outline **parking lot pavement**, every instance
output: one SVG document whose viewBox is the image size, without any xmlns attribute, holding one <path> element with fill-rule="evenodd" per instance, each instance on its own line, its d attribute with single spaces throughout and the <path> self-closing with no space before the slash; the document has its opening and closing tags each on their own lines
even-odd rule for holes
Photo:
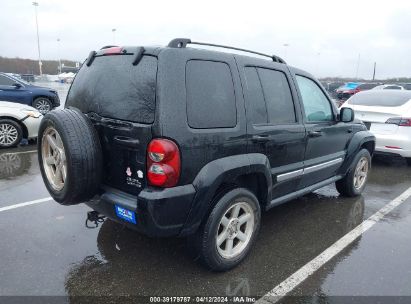
<svg viewBox="0 0 411 304">
<path fill-rule="evenodd" d="M 143 236 L 109 220 L 96 229 L 85 229 L 86 212 L 90 209 L 83 205 L 66 207 L 50 201 L 4 211 L 0 211 L 0 295 L 102 295 L 164 295 L 168 296 L 197 295 L 213 296 L 220 295 L 244 295 L 258 298 L 286 279 L 362 222 L 411 186 L 411 171 L 402 160 L 375 160 L 367 188 L 363 196 L 356 198 L 340 198 L 333 186 L 326 187 L 306 196 L 275 208 L 263 215 L 261 231 L 257 242 L 248 259 L 238 267 L 226 273 L 209 272 L 192 259 L 187 249 L 190 245 L 183 239 L 154 239 Z M 295 296 L 317 295 L 322 297 L 352 295 L 411 295 L 411 261 L 409 254 L 411 219 L 411 199 L 407 199 L 400 207 L 396 208 L 317 271 L 290 293 Z M 0 208 L 20 203 L 49 197 L 40 176 L 36 153 L 26 146 L 25 151 L 17 150 L 0 151 L 0 166 Z"/>
</svg>

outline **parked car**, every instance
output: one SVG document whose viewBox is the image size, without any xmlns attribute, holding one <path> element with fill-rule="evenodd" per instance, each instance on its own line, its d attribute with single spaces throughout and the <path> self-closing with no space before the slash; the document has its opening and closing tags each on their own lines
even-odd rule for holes
<svg viewBox="0 0 411 304">
<path fill-rule="evenodd" d="M 402 86 L 407 90 L 411 90 L 411 83 L 400 83 L 401 87 Z"/>
<path fill-rule="evenodd" d="M 21 79 L 8 75 L 4 73 L 0 73 L 0 100 L 19 103 L 24 104 L 31 106 L 35 108 L 43 114 L 44 114 L 60 105 L 60 102 L 58 94 L 55 90 L 50 89 L 33 85 Z"/>
<path fill-rule="evenodd" d="M 41 124 L 38 148 L 39 161 L 43 179 L 48 190 L 56 201 L 64 205 L 84 202 L 99 213 L 89 213 L 88 220 L 97 220 L 103 215 L 150 236 L 187 236 L 202 262 L 211 269 L 221 271 L 234 267 L 246 257 L 255 241 L 260 226 L 261 212 L 335 182 L 338 190 L 344 196 L 360 196 L 366 183 L 376 139 L 360 121 L 354 121 L 354 112 L 350 109 L 338 111 L 318 81 L 306 72 L 289 66 L 278 56 L 265 55 L 269 60 L 221 52 L 185 47 L 192 42 L 188 39 L 175 39 L 165 47 L 112 47 L 91 52 L 75 78 L 67 98 L 66 108 L 46 114 Z"/>
<path fill-rule="evenodd" d="M 373 90 L 405 90 L 404 86 L 395 84 L 382 84 L 384 85 L 379 85 L 373 88 Z"/>
<path fill-rule="evenodd" d="M 337 98 L 341 100 L 345 100 L 347 99 L 357 92 L 356 90 L 359 85 L 360 87 L 360 83 L 353 82 L 349 82 L 344 85 L 336 89 Z"/>
<path fill-rule="evenodd" d="M 33 139 L 37 138 L 40 123 L 42 116 L 42 114 L 32 107 L 25 105 L 3 101 L 0 101 L 0 148 L 7 148 L 17 146 L 23 138 L 28 139 Z"/>
<path fill-rule="evenodd" d="M 378 86 L 380 84 L 376 83 L 364 83 L 360 84 L 360 85 L 356 87 L 354 94 L 355 94 L 361 91 L 364 91 L 372 89 Z"/>
<path fill-rule="evenodd" d="M 371 90 L 356 94 L 345 102 L 342 108 L 350 108 L 354 110 L 357 118 L 361 119 L 367 127 L 376 137 L 376 144 L 375 153 L 391 155 L 399 155 L 406 158 L 409 165 L 411 165 L 411 91 L 403 90 Z"/>
<path fill-rule="evenodd" d="M 346 99 L 359 92 L 369 90 L 379 85 L 378 83 L 364 83 L 360 84 L 353 89 L 346 90 L 342 89 L 338 92 L 340 92 L 340 98 L 337 99 L 337 107 L 341 107 L 341 106 L 345 101 Z M 353 87 L 354 87 L 354 85 L 350 86 Z"/>
</svg>

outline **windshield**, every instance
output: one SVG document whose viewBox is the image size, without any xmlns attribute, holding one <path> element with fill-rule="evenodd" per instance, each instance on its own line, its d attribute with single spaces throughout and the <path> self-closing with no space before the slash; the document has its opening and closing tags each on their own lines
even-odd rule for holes
<svg viewBox="0 0 411 304">
<path fill-rule="evenodd" d="M 384 91 L 376 93 L 377 92 L 367 91 L 368 92 L 359 93 L 352 96 L 347 102 L 348 104 L 366 106 L 375 106 L 390 107 L 394 107 L 401 106 L 411 99 L 411 92 L 391 91 Z"/>
<path fill-rule="evenodd" d="M 93 112 L 105 117 L 148 124 L 154 122 L 154 117 L 156 86 L 157 58 L 150 56 L 144 56 L 137 66 L 132 65 L 133 56 L 125 55 L 114 55 L 110 56 L 102 56 L 96 57 L 92 64 L 88 67 L 85 63 L 78 73 L 69 92 L 66 105 L 78 108 L 84 113 Z"/>
</svg>

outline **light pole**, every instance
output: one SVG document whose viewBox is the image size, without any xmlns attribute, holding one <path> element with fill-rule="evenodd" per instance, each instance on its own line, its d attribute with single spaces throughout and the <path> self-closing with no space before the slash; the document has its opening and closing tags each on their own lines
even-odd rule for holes
<svg viewBox="0 0 411 304">
<path fill-rule="evenodd" d="M 354 78 L 358 79 L 358 75 L 360 63 L 360 57 L 361 59 L 360 54 L 358 54 L 358 57 L 356 71 L 356 77 Z"/>
<path fill-rule="evenodd" d="M 35 11 L 36 28 L 37 30 L 37 43 L 38 51 L 39 69 L 39 73 L 41 77 L 42 75 L 42 69 L 41 54 L 40 49 L 39 32 L 38 24 L 37 7 L 39 6 L 38 2 L 32 2 L 33 7 L 34 5 Z"/>
<path fill-rule="evenodd" d="M 61 42 L 60 38 L 57 38 L 58 47 L 59 61 L 59 74 L 63 73 L 62 72 L 61 56 L 61 53 L 60 40 Z"/>
<path fill-rule="evenodd" d="M 115 39 L 115 35 L 116 29 L 114 28 L 112 29 L 113 37 L 113 44 L 115 45 L 116 44 Z"/>
<path fill-rule="evenodd" d="M 283 44 L 284 48 L 284 59 L 287 55 L 287 48 L 289 45 L 290 44 L 287 43 Z"/>
</svg>

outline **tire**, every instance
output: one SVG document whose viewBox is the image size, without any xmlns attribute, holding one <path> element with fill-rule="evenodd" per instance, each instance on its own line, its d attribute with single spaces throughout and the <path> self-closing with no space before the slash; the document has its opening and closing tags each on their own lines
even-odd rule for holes
<svg viewBox="0 0 411 304">
<path fill-rule="evenodd" d="M 97 133 L 93 125 L 85 115 L 78 111 L 67 109 L 51 111 L 44 116 L 40 125 L 38 140 L 38 157 L 41 173 L 45 184 L 47 188 L 54 200 L 63 205 L 71 205 L 86 201 L 94 196 L 97 192 L 101 181 L 102 171 L 102 152 Z"/>
<path fill-rule="evenodd" d="M 38 111 L 44 115 L 50 111 L 51 111 L 53 107 L 52 103 L 49 98 L 43 97 L 38 97 L 33 101 L 32 106 L 38 110 Z"/>
<path fill-rule="evenodd" d="M 410 166 L 411 166 L 411 158 L 406 158 L 407 165 Z"/>
<path fill-rule="evenodd" d="M 236 188 L 226 193 L 220 197 L 206 220 L 195 235 L 195 245 L 201 262 L 208 268 L 214 271 L 226 271 L 236 266 L 245 259 L 256 239 L 260 226 L 261 214 L 259 202 L 253 193 L 246 189 L 242 188 Z M 250 214 L 251 220 L 242 225 L 238 224 L 236 226 L 236 221 L 246 214 Z M 217 247 L 217 241 L 218 235 L 223 236 L 223 233 L 229 237 Z M 238 217 L 226 218 L 233 216 L 232 212 L 238 207 L 236 206 L 240 206 L 240 212 Z M 228 228 L 222 224 L 223 215 L 229 223 L 234 223 Z M 246 241 L 242 243 L 238 237 L 240 232 L 246 236 Z M 228 245 L 232 241 L 233 247 L 232 256 L 229 256 Z"/>
<path fill-rule="evenodd" d="M 13 120 L 7 119 L 0 119 L 0 148 L 8 148 L 17 146 L 21 141 L 23 136 L 23 132 L 22 128 L 20 124 Z"/>
<path fill-rule="evenodd" d="M 368 178 L 368 174 L 370 170 L 371 166 L 371 158 L 370 154 L 367 149 L 363 149 L 358 152 L 353 162 L 353 166 L 344 178 L 340 180 L 335 183 L 337 190 L 342 196 L 353 197 L 361 195 L 361 194 L 365 188 Z"/>
</svg>

